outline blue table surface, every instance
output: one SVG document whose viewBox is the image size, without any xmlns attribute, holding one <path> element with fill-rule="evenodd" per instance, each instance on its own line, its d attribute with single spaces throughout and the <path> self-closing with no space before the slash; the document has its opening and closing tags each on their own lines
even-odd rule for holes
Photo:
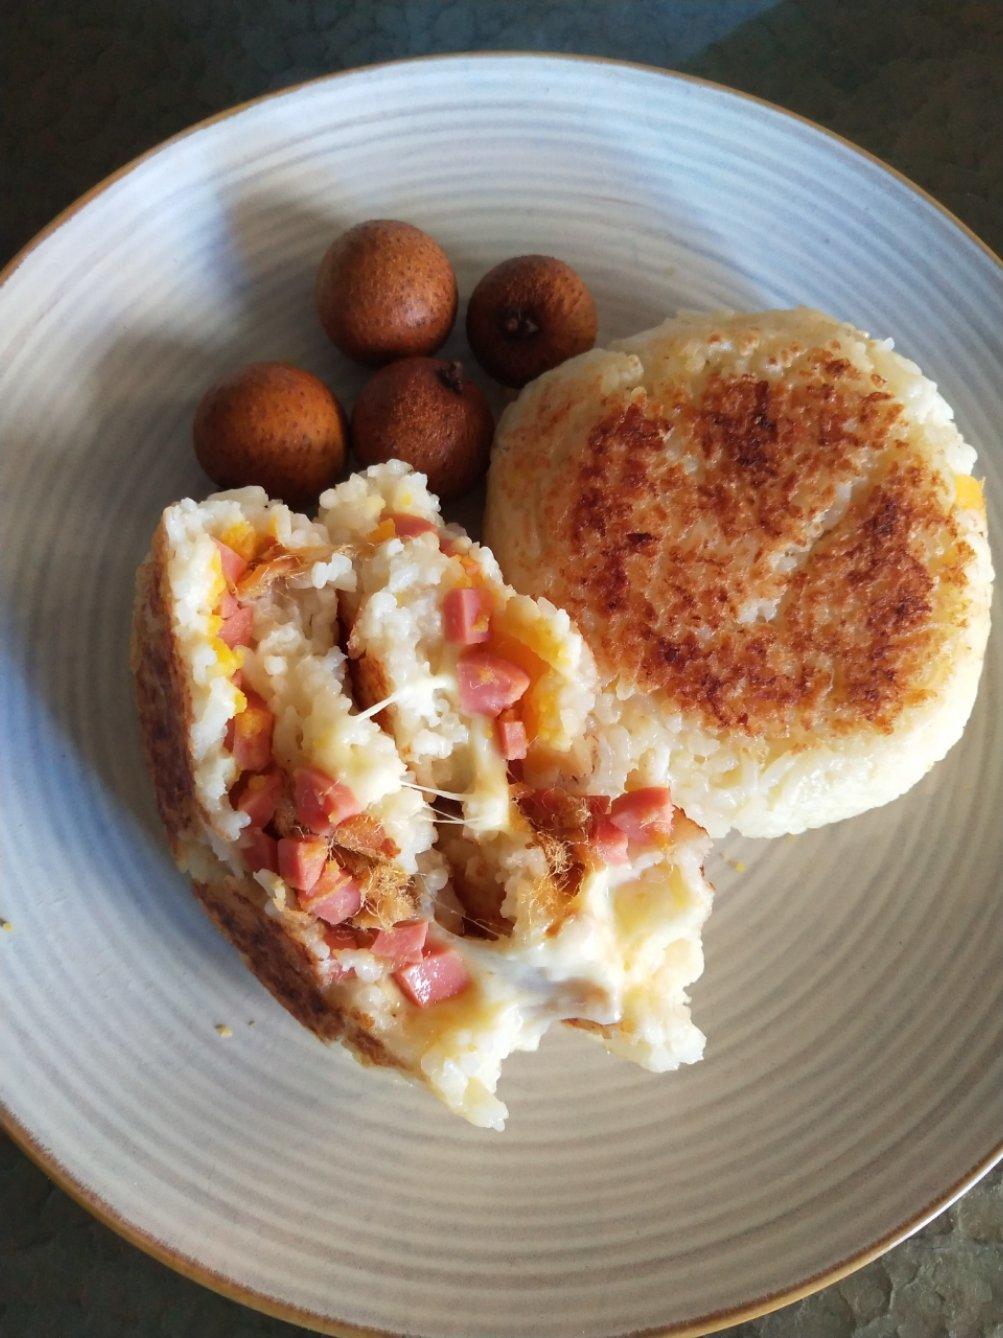
<svg viewBox="0 0 1003 1338">
<path fill-rule="evenodd" d="M 996 204 L 1003 184 L 1003 4 L 998 0 L 372 0 L 89 0 L 10 0 L 0 62 L 6 107 L 0 130 L 0 263 L 6 260 L 57 212 L 119 165 L 187 125 L 234 103 L 326 72 L 397 57 L 478 49 L 564 51 L 635 60 L 694 73 L 770 99 L 837 131 L 879 155 L 935 195 L 996 250 L 1003 250 L 1003 215 Z M 0 1135 L 0 1337 L 14 1338 L 107 1338 L 117 1334 L 209 1338 L 291 1333 L 295 1327 L 251 1312 L 174 1274 L 95 1222 Z M 730 1331 L 733 1335 L 820 1338 L 1003 1338 L 1003 1175 L 998 1171 L 923 1231 L 859 1273 L 796 1305 Z"/>
</svg>

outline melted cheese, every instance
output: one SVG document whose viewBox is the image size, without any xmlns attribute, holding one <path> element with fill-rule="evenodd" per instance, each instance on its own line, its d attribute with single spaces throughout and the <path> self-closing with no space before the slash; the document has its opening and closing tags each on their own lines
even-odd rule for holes
<svg viewBox="0 0 1003 1338">
<path fill-rule="evenodd" d="M 955 476 L 956 502 L 963 508 L 976 511 L 985 514 L 985 503 L 983 483 L 970 475 L 958 473 Z"/>
<path fill-rule="evenodd" d="M 473 765 L 472 782 L 463 802 L 464 818 L 467 826 L 474 832 L 483 835 L 509 828 L 511 804 L 506 762 L 501 756 L 495 739 L 493 721 L 483 716 L 471 716 L 468 723 Z"/>
<path fill-rule="evenodd" d="M 220 541 L 230 548 L 249 563 L 256 556 L 260 543 L 259 535 L 252 525 L 246 520 L 241 520 L 229 526 L 219 535 Z"/>
</svg>

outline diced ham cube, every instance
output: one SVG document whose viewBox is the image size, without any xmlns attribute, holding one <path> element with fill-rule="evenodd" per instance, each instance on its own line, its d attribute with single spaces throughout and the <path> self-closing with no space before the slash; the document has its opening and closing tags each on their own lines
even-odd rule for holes
<svg viewBox="0 0 1003 1338">
<path fill-rule="evenodd" d="M 327 860 L 328 850 L 326 841 L 315 837 L 302 838 L 296 837 L 281 838 L 277 843 L 278 867 L 280 875 L 287 884 L 298 892 L 309 892 L 319 880 Z"/>
<path fill-rule="evenodd" d="M 521 698 L 529 687 L 530 678 L 520 667 L 509 661 L 484 650 L 468 650 L 461 655 L 457 667 L 461 708 L 469 713 L 496 716 Z"/>
<path fill-rule="evenodd" d="M 509 712 L 503 712 L 496 721 L 495 728 L 499 749 L 503 758 L 510 761 L 525 759 L 528 749 L 527 731 L 523 722 Z"/>
<path fill-rule="evenodd" d="M 249 645 L 252 639 L 253 623 L 253 612 L 251 608 L 237 605 L 236 610 L 229 616 L 224 616 L 223 622 L 218 634 L 219 638 L 228 646 L 232 648 L 238 645 Z"/>
<path fill-rule="evenodd" d="M 217 612 L 221 618 L 225 621 L 236 613 L 241 606 L 235 596 L 226 590 L 221 597 Z"/>
<path fill-rule="evenodd" d="M 274 717 L 258 694 L 249 689 L 244 689 L 248 705 L 229 722 L 225 738 L 225 745 L 231 752 L 240 770 L 261 771 L 267 767 L 271 758 L 271 748 Z"/>
<path fill-rule="evenodd" d="M 262 828 L 268 825 L 274 815 L 281 795 L 283 782 L 281 772 L 274 766 L 263 772 L 244 772 L 229 794 L 230 802 L 234 809 L 247 813 L 250 817 L 252 826 Z"/>
<path fill-rule="evenodd" d="M 332 951 L 353 950 L 360 946 L 357 940 L 357 931 L 348 926 L 340 925 L 326 928 L 323 932 L 323 936 L 327 944 Z"/>
<path fill-rule="evenodd" d="M 240 769 L 250 771 L 259 771 L 266 768 L 271 758 L 271 747 L 274 717 L 256 693 L 245 690 L 248 704 L 244 710 L 230 720 L 228 725 L 224 744 L 231 752 Z"/>
<path fill-rule="evenodd" d="M 423 920 L 398 922 L 391 930 L 378 930 L 371 945 L 371 950 L 376 957 L 391 963 L 395 969 L 420 961 L 428 930 L 428 922 Z"/>
<path fill-rule="evenodd" d="M 302 767 L 293 772 L 293 795 L 298 821 L 310 830 L 325 835 L 331 834 L 340 823 L 360 813 L 361 807 L 351 790 L 320 769 L 311 767 Z"/>
<path fill-rule="evenodd" d="M 397 536 L 403 538 L 415 537 L 427 533 L 438 534 L 436 526 L 421 517 L 405 513 L 393 513 L 387 518 L 393 522 Z"/>
<path fill-rule="evenodd" d="M 443 628 L 446 641 L 452 645 L 469 646 L 487 641 L 490 631 L 491 599 L 485 590 L 467 587 L 449 590 L 443 601 Z"/>
<path fill-rule="evenodd" d="M 423 1008 L 456 996 L 468 988 L 471 983 L 471 978 L 461 956 L 452 948 L 437 946 L 427 950 L 419 961 L 408 965 L 393 973 L 393 978 L 405 996 L 414 1004 Z"/>
<path fill-rule="evenodd" d="M 372 544 L 378 544 L 383 542 L 396 536 L 396 529 L 393 520 L 389 519 L 385 519 L 377 524 L 373 529 L 366 537 L 368 542 Z"/>
<path fill-rule="evenodd" d="M 324 929 L 324 937 L 333 954 L 345 949 L 353 949 L 358 946 L 355 939 L 355 931 L 348 927 L 336 926 Z M 326 970 L 327 977 L 330 982 L 336 983 L 353 978 L 356 974 L 354 968 L 344 965 L 333 956 L 328 959 Z"/>
<path fill-rule="evenodd" d="M 626 793 L 612 801 L 609 817 L 611 822 L 632 840 L 645 841 L 658 834 L 667 835 L 672 829 L 674 809 L 669 789 L 663 787 L 648 787 Z"/>
<path fill-rule="evenodd" d="M 360 885 L 333 859 L 328 859 L 311 887 L 298 893 L 298 904 L 301 909 L 333 926 L 340 925 L 361 909 L 363 899 Z"/>
<path fill-rule="evenodd" d="M 256 827 L 250 827 L 243 830 L 240 835 L 238 844 L 248 869 L 251 873 L 263 870 L 278 874 L 277 842 L 273 837 Z"/>
<path fill-rule="evenodd" d="M 354 967 L 346 967 L 333 958 L 329 958 L 327 963 L 326 972 L 328 982 L 334 984 L 353 979 L 356 975 Z"/>
<path fill-rule="evenodd" d="M 439 543 L 440 549 L 444 555 L 451 557 L 458 556 L 467 551 L 458 537 L 443 533 L 440 534 Z"/>
<path fill-rule="evenodd" d="M 227 545 L 214 538 L 213 542 L 217 549 L 220 559 L 223 575 L 228 587 L 232 590 L 249 565 L 243 557 Z"/>
<path fill-rule="evenodd" d="M 622 865 L 628 861 L 628 838 L 626 833 L 612 823 L 608 817 L 601 817 L 596 820 L 592 840 L 593 848 L 606 865 Z"/>
</svg>

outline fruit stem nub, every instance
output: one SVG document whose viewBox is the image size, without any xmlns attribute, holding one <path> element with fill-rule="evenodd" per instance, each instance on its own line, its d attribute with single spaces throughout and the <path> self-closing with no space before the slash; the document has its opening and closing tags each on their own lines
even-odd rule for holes
<svg viewBox="0 0 1003 1338">
<path fill-rule="evenodd" d="M 507 308 L 500 313 L 500 325 L 503 333 L 510 337 L 520 339 L 528 338 L 538 333 L 540 328 L 538 324 L 530 315 L 520 308 Z"/>
<path fill-rule="evenodd" d="M 464 372 L 462 363 L 457 359 L 438 370 L 438 375 L 441 382 L 446 388 L 457 394 L 463 394 Z"/>
</svg>

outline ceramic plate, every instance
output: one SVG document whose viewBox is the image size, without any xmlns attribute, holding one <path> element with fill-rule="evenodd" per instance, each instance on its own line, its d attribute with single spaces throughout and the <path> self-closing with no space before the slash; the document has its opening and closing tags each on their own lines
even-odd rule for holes
<svg viewBox="0 0 1003 1338">
<path fill-rule="evenodd" d="M 472 1338 L 704 1331 L 821 1285 L 920 1225 L 992 1163 L 1003 1120 L 1003 865 L 1000 611 L 974 716 L 962 744 L 908 797 L 882 811 L 793 840 L 724 843 L 709 867 L 719 892 L 692 1007 L 709 1040 L 705 1063 L 659 1078 L 617 1062 L 569 1032 L 512 1063 L 501 1088 L 513 1114 L 503 1137 L 465 1127 L 421 1093 L 326 1050 L 273 1003 L 203 917 L 166 854 L 139 751 L 126 656 L 133 572 L 164 504 L 205 487 L 188 445 L 192 409 L 205 383 L 242 360 L 284 358 L 313 369 L 350 399 L 359 382 L 320 335 L 311 306 L 314 268 L 332 233 L 366 216 L 403 217 L 431 230 L 453 257 L 464 296 L 484 269 L 512 253 L 556 252 L 581 270 L 599 300 L 603 337 L 626 335 L 682 307 L 817 305 L 895 342 L 939 383 L 980 456 L 994 520 L 1003 501 L 1003 275 L 995 259 L 940 208 L 873 160 L 795 118 L 713 86 L 614 63 L 487 55 L 365 69 L 295 89 L 206 124 L 145 157 L 61 220 L 11 268 L 0 291 L 3 609 L 0 780 L 3 850 L 0 951 L 0 1093 L 6 1124 L 54 1176 L 137 1242 L 212 1285 L 321 1329 Z"/>
</svg>

